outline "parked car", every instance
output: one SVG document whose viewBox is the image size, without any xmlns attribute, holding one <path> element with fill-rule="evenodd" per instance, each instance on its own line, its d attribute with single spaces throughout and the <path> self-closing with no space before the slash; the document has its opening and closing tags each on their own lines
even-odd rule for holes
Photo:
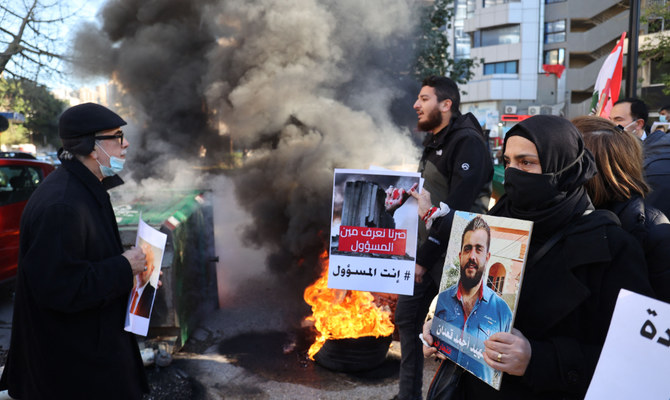
<svg viewBox="0 0 670 400">
<path fill-rule="evenodd" d="M 29 153 L 17 151 L 8 151 L 6 152 L 0 152 L 0 158 L 12 158 L 31 159 L 36 159 L 36 157 Z"/>
<path fill-rule="evenodd" d="M 22 212 L 30 196 L 42 180 L 56 168 L 49 163 L 35 160 L 20 158 L 0 158 L 0 282 L 16 277 L 19 245 L 19 225 Z"/>
</svg>

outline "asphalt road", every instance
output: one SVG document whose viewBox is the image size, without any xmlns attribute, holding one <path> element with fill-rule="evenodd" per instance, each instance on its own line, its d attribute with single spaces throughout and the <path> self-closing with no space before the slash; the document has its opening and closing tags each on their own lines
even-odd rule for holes
<svg viewBox="0 0 670 400">
<path fill-rule="evenodd" d="M 288 285 L 280 283 L 271 275 L 262 274 L 240 283 L 234 293 L 230 293 L 223 305 L 205 317 L 182 349 L 174 353 L 171 364 L 166 367 L 148 366 L 147 371 L 153 392 L 145 400 L 168 399 L 172 400 L 189 399 L 217 400 L 222 399 L 258 400 L 263 399 L 385 400 L 391 399 L 397 392 L 400 350 L 398 341 L 394 341 L 383 364 L 373 370 L 350 374 L 331 371 L 306 358 L 305 353 L 308 345 L 305 330 L 296 324 L 296 315 L 305 311 Z M 0 349 L 3 355 L 9 347 L 13 294 L 12 288 L 2 287 L 0 291 Z M 437 365 L 433 360 L 425 360 L 424 395 Z M 5 392 L 0 392 L 0 400 L 10 399 Z"/>
</svg>

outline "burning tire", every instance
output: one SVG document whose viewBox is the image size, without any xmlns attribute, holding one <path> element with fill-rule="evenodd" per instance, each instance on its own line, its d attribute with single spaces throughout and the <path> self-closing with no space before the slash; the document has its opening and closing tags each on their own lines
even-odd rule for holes
<svg viewBox="0 0 670 400">
<path fill-rule="evenodd" d="M 392 336 L 373 337 L 372 335 L 358 338 L 336 339 L 326 340 L 323 346 L 314 356 L 314 360 L 320 365 L 328 369 L 341 372 L 357 372 L 369 370 L 377 367 L 385 361 L 392 340 Z"/>
</svg>

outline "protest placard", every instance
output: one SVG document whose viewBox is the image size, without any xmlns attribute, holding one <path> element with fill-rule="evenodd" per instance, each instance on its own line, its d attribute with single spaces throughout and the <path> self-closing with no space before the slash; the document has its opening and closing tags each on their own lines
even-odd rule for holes
<svg viewBox="0 0 670 400">
<path fill-rule="evenodd" d="M 372 170 L 335 169 L 334 176 L 330 247 L 329 258 L 328 287 L 333 288 L 404 294 L 412 294 L 413 288 L 418 226 L 418 206 L 416 200 L 409 194 L 409 190 L 418 190 L 420 185 L 420 173 Z"/>
<path fill-rule="evenodd" d="M 596 400 L 605 399 L 612 400 L 625 399 L 668 400 L 670 396 L 670 381 L 667 376 L 670 369 L 670 304 L 623 289 L 619 294 L 606 339 L 593 377 L 584 400 Z"/>
<path fill-rule="evenodd" d="M 496 332 L 510 332 L 512 327 L 522 281 L 533 222 L 522 220 L 456 211 L 454 217 L 431 331 L 435 339 L 434 345 L 441 353 L 496 389 L 500 389 L 501 372 L 493 369 L 483 359 L 484 341 Z"/>
</svg>

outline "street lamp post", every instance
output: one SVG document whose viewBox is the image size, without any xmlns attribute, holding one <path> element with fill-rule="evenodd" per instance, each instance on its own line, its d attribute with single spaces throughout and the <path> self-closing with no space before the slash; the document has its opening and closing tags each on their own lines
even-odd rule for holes
<svg viewBox="0 0 670 400">
<path fill-rule="evenodd" d="M 630 0 L 629 20 L 628 53 L 626 66 L 627 70 L 626 87 L 626 97 L 636 97 L 637 89 L 638 50 L 640 17 L 640 0 Z"/>
</svg>

